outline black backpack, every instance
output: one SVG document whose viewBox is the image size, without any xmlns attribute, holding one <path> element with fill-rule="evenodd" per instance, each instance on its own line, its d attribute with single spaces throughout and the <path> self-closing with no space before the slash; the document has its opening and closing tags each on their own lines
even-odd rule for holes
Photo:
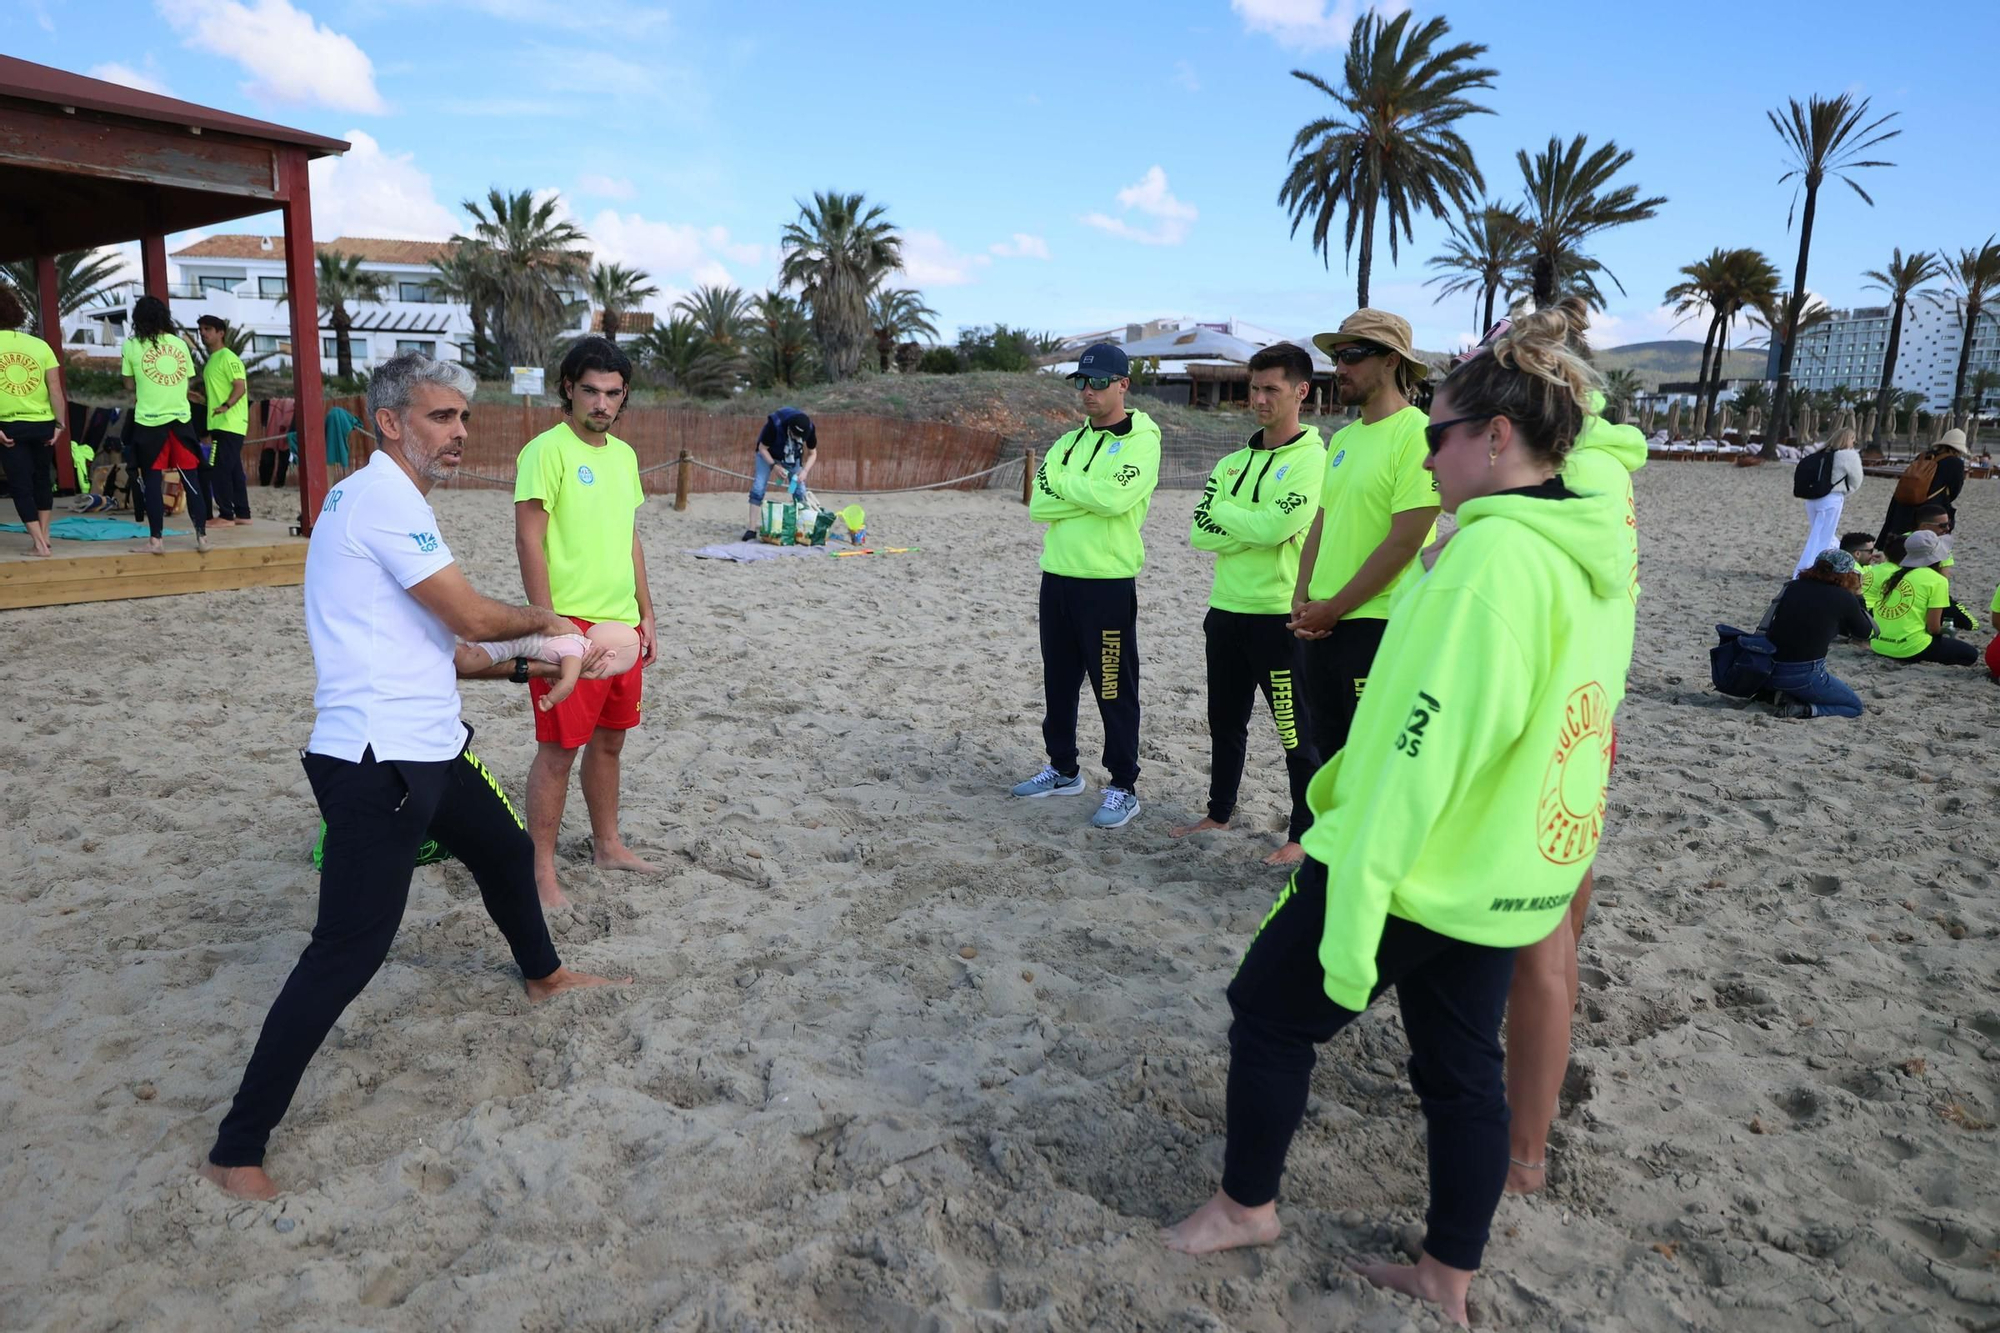
<svg viewBox="0 0 2000 1333">
<path fill-rule="evenodd" d="M 1806 500 L 1823 498 L 1832 493 L 1834 476 L 1835 450 L 1827 447 L 1805 456 L 1796 466 L 1794 480 L 1794 496 Z"/>
</svg>

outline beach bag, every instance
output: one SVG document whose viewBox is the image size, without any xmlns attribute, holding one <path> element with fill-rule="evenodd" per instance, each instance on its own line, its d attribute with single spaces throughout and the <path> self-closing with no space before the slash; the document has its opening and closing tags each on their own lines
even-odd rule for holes
<svg viewBox="0 0 2000 1333">
<path fill-rule="evenodd" d="M 1718 692 L 1737 698 L 1752 698 L 1766 688 L 1775 663 L 1775 646 L 1763 633 L 1745 631 L 1720 623 L 1716 627 L 1719 643 L 1711 649 L 1711 681 Z"/>
<path fill-rule="evenodd" d="M 1927 452 L 1908 464 L 1898 480 L 1892 499 L 1895 504 L 1921 505 L 1929 499 L 1933 491 L 1938 460 L 1935 454 Z"/>
<path fill-rule="evenodd" d="M 1835 452 L 1832 448 L 1823 448 L 1802 458 L 1795 468 L 1794 483 L 1794 496 L 1806 500 L 1822 499 L 1833 492 Z"/>
</svg>

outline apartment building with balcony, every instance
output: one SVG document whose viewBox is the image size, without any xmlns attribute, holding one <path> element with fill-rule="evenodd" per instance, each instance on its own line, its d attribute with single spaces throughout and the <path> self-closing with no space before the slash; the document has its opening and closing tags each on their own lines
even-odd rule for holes
<svg viewBox="0 0 2000 1333">
<path fill-rule="evenodd" d="M 1832 318 L 1800 335 L 1793 365 L 1794 383 L 1804 389 L 1829 390 L 1844 386 L 1871 393 L 1880 386 L 1893 308 L 1881 305 L 1832 311 Z M 1892 386 L 1898 392 L 1915 391 L 1925 395 L 1924 411 L 1947 411 L 1964 335 L 1962 315 L 1953 301 L 1918 296 L 1906 304 Z M 1967 375 L 1982 368 L 2000 371 L 2000 321 L 1993 312 L 1983 312 L 1974 333 Z M 1988 395 L 1984 407 L 2000 407 L 2000 395 Z"/>
</svg>

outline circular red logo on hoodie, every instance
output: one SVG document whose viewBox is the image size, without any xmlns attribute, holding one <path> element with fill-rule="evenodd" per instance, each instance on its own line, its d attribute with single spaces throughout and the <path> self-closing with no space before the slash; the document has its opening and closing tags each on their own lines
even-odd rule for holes
<svg viewBox="0 0 2000 1333">
<path fill-rule="evenodd" d="M 1565 703 L 1556 745 L 1543 779 L 1537 813 L 1537 843 L 1542 855 L 1553 863 L 1567 865 L 1584 861 L 1594 854 L 1601 837 L 1606 806 L 1605 795 L 1613 746 L 1612 711 L 1605 689 L 1594 681 L 1575 690 Z"/>
</svg>

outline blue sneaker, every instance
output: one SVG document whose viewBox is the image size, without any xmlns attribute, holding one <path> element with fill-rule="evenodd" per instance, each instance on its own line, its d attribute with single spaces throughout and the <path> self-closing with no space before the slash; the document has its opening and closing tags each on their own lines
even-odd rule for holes
<svg viewBox="0 0 2000 1333">
<path fill-rule="evenodd" d="M 1085 791 L 1086 785 L 1080 770 L 1073 776 L 1066 777 L 1051 765 L 1046 765 L 1034 777 L 1013 787 L 1010 792 L 1014 797 L 1037 798 L 1059 795 L 1080 795 Z"/>
<path fill-rule="evenodd" d="M 1117 829 L 1128 823 L 1139 813 L 1141 806 L 1134 793 L 1117 787 L 1106 787 L 1102 807 L 1090 818 L 1092 826 L 1101 829 Z"/>
</svg>

